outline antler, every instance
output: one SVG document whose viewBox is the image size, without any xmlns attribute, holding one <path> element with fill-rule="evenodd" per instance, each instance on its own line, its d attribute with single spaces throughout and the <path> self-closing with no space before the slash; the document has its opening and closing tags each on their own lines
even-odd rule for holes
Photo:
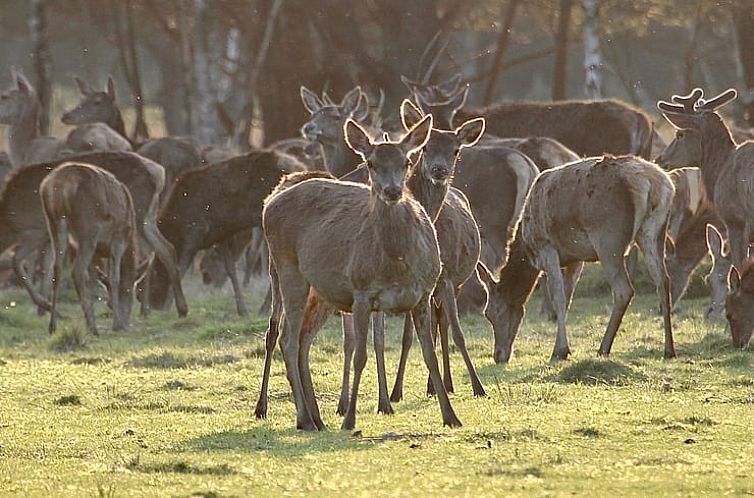
<svg viewBox="0 0 754 498">
<path fill-rule="evenodd" d="M 696 88 L 690 92 L 690 94 L 684 96 L 676 95 L 672 95 L 672 101 L 677 104 L 681 104 L 686 112 L 691 113 L 695 112 L 697 103 L 702 99 L 703 95 L 703 90 L 700 88 Z M 705 101 L 701 100 L 702 104 Z"/>
<path fill-rule="evenodd" d="M 722 107 L 736 98 L 737 94 L 735 89 L 731 88 L 727 90 L 707 101 L 701 100 L 698 105 L 698 109 L 702 110 L 714 111 Z"/>
</svg>

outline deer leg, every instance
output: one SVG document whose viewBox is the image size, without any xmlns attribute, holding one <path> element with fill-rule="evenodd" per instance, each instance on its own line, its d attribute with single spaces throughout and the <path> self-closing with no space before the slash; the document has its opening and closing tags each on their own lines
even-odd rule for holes
<svg viewBox="0 0 754 498">
<path fill-rule="evenodd" d="M 557 330 L 556 341 L 550 361 L 552 362 L 567 359 L 571 352 L 569 346 L 566 330 L 566 319 L 567 311 L 565 290 L 559 255 L 556 249 L 552 248 L 548 248 L 542 252 L 541 257 L 543 268 L 548 278 L 547 284 L 553 303 L 557 317 Z"/>
<path fill-rule="evenodd" d="M 431 328 L 433 335 L 433 340 L 436 348 L 438 336 L 439 338 L 442 351 L 442 359 L 443 367 L 442 374 L 446 392 L 453 393 L 453 386 L 450 367 L 448 336 L 448 324 L 445 318 L 442 304 L 437 306 L 430 302 L 430 308 Z M 427 396 L 433 396 L 436 394 L 430 377 L 428 374 L 427 387 Z M 435 298 L 440 298 L 436 288 Z M 439 286 L 444 284 L 438 283 Z"/>
<path fill-rule="evenodd" d="M 270 286 L 268 284 L 264 300 L 259 310 L 259 314 L 262 314 L 269 310 L 272 302 L 272 291 Z"/>
<path fill-rule="evenodd" d="M 403 384 L 408 356 L 413 340 L 413 322 L 410 313 L 405 313 L 404 318 L 404 326 L 402 340 L 402 348 L 394 385 L 389 399 L 393 402 L 398 402 L 402 400 L 403 394 Z"/>
<path fill-rule="evenodd" d="M 566 304 L 566 310 L 569 310 L 572 303 L 574 293 L 584 267 L 584 262 L 577 262 L 565 267 L 563 274 L 565 292 Z"/>
<path fill-rule="evenodd" d="M 299 367 L 300 336 L 303 322 L 304 311 L 307 301 L 310 286 L 296 268 L 292 268 L 286 271 L 281 269 L 277 264 L 281 293 L 283 297 L 285 320 L 286 324 L 282 350 L 286 368 L 286 374 L 292 389 L 297 412 L 297 429 L 311 431 L 318 430 L 308 409 L 304 393 Z"/>
<path fill-rule="evenodd" d="M 53 255 L 49 244 L 46 244 L 44 248 L 39 250 L 40 254 L 39 259 L 43 274 L 40 285 L 40 293 L 47 300 L 51 293 L 51 280 L 50 275 L 52 270 L 53 260 Z M 43 315 L 48 311 L 43 308 L 38 306 L 37 313 L 39 316 Z"/>
<path fill-rule="evenodd" d="M 248 311 L 244 302 L 242 289 L 239 283 L 237 275 L 236 264 L 230 245 L 232 239 L 231 239 L 216 246 L 222 257 L 226 273 L 227 273 L 231 282 L 236 302 L 237 312 L 240 316 L 244 317 L 248 315 Z"/>
<path fill-rule="evenodd" d="M 162 234 L 154 223 L 145 221 L 142 227 L 144 237 L 147 241 L 165 267 L 171 284 L 173 288 L 177 311 L 180 317 L 185 317 L 188 313 L 188 308 L 181 284 L 181 277 L 179 273 L 177 257 L 173 246 Z"/>
<path fill-rule="evenodd" d="M 89 269 L 94 255 L 97 242 L 95 238 L 82 237 L 82 240 L 79 245 L 73 266 L 73 278 L 76 289 L 84 314 L 87 330 L 90 334 L 98 335 L 93 308 L 93 297 L 92 299 L 89 277 Z"/>
<path fill-rule="evenodd" d="M 602 356 L 609 356 L 613 342 L 625 312 L 633 297 L 634 291 L 627 272 L 622 250 L 609 248 L 603 249 L 597 246 L 597 251 L 600 262 L 605 272 L 611 287 L 613 298 L 613 308 L 607 328 L 598 352 Z"/>
<path fill-rule="evenodd" d="M 251 275 L 258 259 L 262 261 L 265 256 L 261 251 L 262 245 L 266 246 L 263 239 L 263 233 L 261 229 L 256 227 L 251 230 L 251 238 L 249 243 L 246 247 L 244 253 L 244 268 L 243 285 L 247 287 L 251 279 Z"/>
<path fill-rule="evenodd" d="M 442 306 L 445 316 L 445 321 L 449 323 L 452 331 L 454 343 L 461 353 L 467 369 L 472 386 L 473 396 L 485 396 L 486 393 L 476 372 L 466 346 L 465 339 L 458 314 L 455 289 L 448 283 L 444 287 L 443 306 Z"/>
<path fill-rule="evenodd" d="M 430 327 L 430 308 L 429 295 L 423 297 L 417 305 L 412 310 L 412 317 L 415 325 L 422 351 L 423 357 L 436 391 L 442 415 L 444 425 L 452 427 L 459 427 L 462 425 L 460 421 L 457 417 L 451 405 L 440 374 Z"/>
<path fill-rule="evenodd" d="M 348 410 L 349 398 L 349 387 L 351 366 L 354 354 L 355 342 L 355 336 L 353 318 L 351 314 L 342 313 L 341 317 L 343 340 L 343 347 L 344 357 L 343 372 L 339 402 L 337 410 L 337 415 L 345 416 Z"/>
<path fill-rule="evenodd" d="M 641 237 L 639 244 L 644 254 L 647 267 L 651 277 L 655 284 L 658 297 L 660 301 L 660 307 L 664 323 L 664 337 L 665 341 L 664 350 L 664 357 L 667 359 L 676 357 L 672 332 L 670 294 L 670 282 L 665 263 L 664 251 L 665 247 L 664 242 L 665 226 L 660 233 L 652 237 Z"/>
<path fill-rule="evenodd" d="M 356 346 L 354 354 L 354 375 L 352 389 L 347 412 L 343 421 L 342 426 L 342 430 L 352 430 L 355 426 L 355 418 L 358 394 L 361 378 L 367 359 L 367 350 L 366 346 L 368 333 L 369 320 L 371 313 L 371 305 L 367 297 L 360 294 L 355 297 L 352 307 L 352 313 L 354 329 L 356 340 Z"/>
<path fill-rule="evenodd" d="M 539 282 L 541 288 L 542 300 L 540 310 L 540 316 L 545 317 L 548 321 L 555 322 L 557 321 L 557 315 L 552 301 L 552 297 L 549 290 L 549 286 L 547 284 L 547 276 L 543 275 Z"/>
<path fill-rule="evenodd" d="M 275 346 L 277 343 L 280 331 L 280 322 L 282 318 L 283 307 L 282 298 L 280 291 L 278 276 L 274 266 L 270 265 L 270 274 L 271 288 L 273 292 L 272 300 L 272 304 L 268 327 L 265 340 L 266 344 L 265 359 L 262 382 L 259 397 L 255 409 L 255 415 L 257 419 L 265 419 L 267 415 L 268 394 L 269 382 L 271 367 Z"/>
<path fill-rule="evenodd" d="M 125 329 L 124 317 L 120 295 L 121 284 L 120 280 L 121 272 L 121 264 L 124 252 L 126 248 L 122 241 L 118 241 L 111 244 L 110 251 L 109 265 L 110 299 L 112 304 L 113 316 L 113 323 L 112 327 L 113 331 L 117 331 Z"/>
<path fill-rule="evenodd" d="M 31 277 L 28 272 L 25 263 L 27 259 L 38 247 L 30 241 L 23 241 L 14 250 L 12 256 L 12 262 L 15 274 L 35 304 L 40 308 L 49 312 L 51 308 L 50 304 L 45 296 L 41 295 L 38 290 L 34 287 Z"/>
<path fill-rule="evenodd" d="M 384 350 L 385 351 L 384 333 L 385 327 L 385 316 L 383 312 L 376 312 L 372 314 L 372 324 L 374 340 L 374 346 L 376 358 L 378 383 L 378 408 L 376 412 L 389 415 L 394 414 L 387 392 L 387 385 Z"/>
<path fill-rule="evenodd" d="M 316 336 L 318 331 L 332 313 L 330 308 L 317 298 L 310 295 L 305 312 L 301 334 L 301 341 L 299 355 L 299 368 L 301 376 L 303 390 L 307 407 L 318 430 L 325 430 L 326 427 L 322 420 L 319 408 L 316 399 L 309 363 L 309 355 L 311 346 Z"/>
<path fill-rule="evenodd" d="M 49 334 L 56 332 L 58 315 L 56 309 L 58 299 L 60 282 L 61 278 L 68 245 L 68 238 L 65 220 L 57 220 L 57 226 L 48 219 L 48 224 L 52 236 L 51 249 L 53 256 L 53 266 L 51 288 L 51 296 L 50 319 L 48 329 Z"/>
</svg>

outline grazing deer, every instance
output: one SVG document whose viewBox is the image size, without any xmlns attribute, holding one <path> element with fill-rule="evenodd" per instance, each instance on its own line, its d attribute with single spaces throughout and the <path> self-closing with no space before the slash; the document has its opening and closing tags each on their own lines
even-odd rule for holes
<svg viewBox="0 0 754 498">
<path fill-rule="evenodd" d="M 725 306 L 725 300 L 729 290 L 728 285 L 732 266 L 729 255 L 724 245 L 723 237 L 713 224 L 712 225 L 706 225 L 706 244 L 712 259 L 712 266 L 709 273 L 705 278 L 711 289 L 711 301 L 709 306 L 705 312 L 705 318 L 712 316 L 722 316 Z"/>
<path fill-rule="evenodd" d="M 40 105 L 35 90 L 29 82 L 22 74 L 11 71 L 16 86 L 0 95 L 0 124 L 10 125 L 7 131 L 7 150 L 13 168 L 17 168 L 22 165 L 50 161 L 62 155 L 66 149 L 65 142 L 58 138 L 46 136 L 40 136 L 39 123 Z"/>
<path fill-rule="evenodd" d="M 734 266 L 730 270 L 729 283 L 730 291 L 725 300 L 726 318 L 729 324 L 733 340 L 734 346 L 744 350 L 748 345 L 754 332 L 754 260 L 748 260 L 743 266 L 741 272 Z"/>
<path fill-rule="evenodd" d="M 432 118 L 428 115 L 398 141 L 377 143 L 354 121 L 347 120 L 344 132 L 349 147 L 367 163 L 371 186 L 325 179 L 311 179 L 271 195 L 264 204 L 263 225 L 284 305 L 286 324 L 283 350 L 287 373 L 294 395 L 297 411 L 297 428 L 309 430 L 323 429 L 309 370 L 308 350 L 320 324 L 331 312 L 330 307 L 352 313 L 357 343 L 354 359 L 354 380 L 348 409 L 342 425 L 343 429 L 353 429 L 360 381 L 366 362 L 366 344 L 369 318 L 372 311 L 403 312 L 411 310 L 427 366 L 437 393 L 445 425 L 461 426 L 453 410 L 441 379 L 430 331 L 429 300 L 441 270 L 437 239 L 431 221 L 422 207 L 405 192 L 405 182 L 410 169 L 410 156 L 423 147 L 431 134 Z"/>
<path fill-rule="evenodd" d="M 109 76 L 104 91 L 95 91 L 90 84 L 78 77 L 73 77 L 81 95 L 81 99 L 77 106 L 65 113 L 62 117 L 62 123 L 72 125 L 89 126 L 103 123 L 116 132 L 119 137 L 129 143 L 130 147 L 141 155 L 161 164 L 165 169 L 166 183 L 167 191 L 181 172 L 202 166 L 203 161 L 198 146 L 192 139 L 175 137 L 165 137 L 148 140 L 142 143 L 137 143 L 128 138 L 120 109 L 117 103 L 115 83 Z"/>
<path fill-rule="evenodd" d="M 223 162 L 186 171 L 176 181 L 167 196 L 159 213 L 158 222 L 162 233 L 175 248 L 177 257 L 179 278 L 185 274 L 198 251 L 217 245 L 226 270 L 234 286 L 237 311 L 242 315 L 247 313 L 236 271 L 234 254 L 230 246 L 233 236 L 243 230 L 261 226 L 262 201 L 272 190 L 284 173 L 304 170 L 305 166 L 291 156 L 274 151 L 260 150 L 232 158 Z M 161 309 L 168 307 L 170 303 L 168 292 L 170 280 L 164 264 L 156 260 L 147 277 L 151 306 Z"/>
<path fill-rule="evenodd" d="M 591 158 L 541 172 L 530 191 L 509 250 L 509 256 L 497 280 L 483 265 L 479 265 L 480 276 L 489 288 L 489 300 L 485 313 L 495 332 L 495 362 L 509 361 L 513 343 L 524 316 L 526 302 L 541 272 L 547 273 L 549 287 L 557 313 L 558 329 L 552 360 L 566 359 L 570 353 L 566 331 L 567 304 L 561 268 L 565 267 L 567 272 L 577 271 L 584 261 L 599 261 L 609 278 L 615 304 L 598 354 L 608 355 L 622 318 L 633 296 L 634 291 L 626 270 L 624 256 L 633 242 L 637 243 L 644 254 L 649 272 L 656 285 L 664 320 L 665 338 L 664 357 L 675 357 L 671 325 L 669 283 L 664 260 L 666 230 L 674 191 L 673 185 L 666 173 L 653 164 L 632 156 L 609 157 Z"/>
<path fill-rule="evenodd" d="M 140 244 L 146 254 L 154 252 L 165 267 L 169 282 L 173 289 L 179 315 L 185 316 L 188 310 L 178 276 L 174 249 L 157 228 L 157 213 L 159 206 L 159 196 L 164 184 L 164 171 L 161 166 L 147 159 L 128 152 L 99 152 L 70 157 L 70 161 L 94 165 L 111 173 L 128 188 L 133 200 Z M 39 186 L 46 176 L 66 160 L 25 166 L 13 172 L 7 179 L 0 194 L 0 226 L 4 226 L 0 233 L 0 254 L 9 248 L 13 248 L 13 264 L 17 275 L 36 305 L 47 311 L 51 309 L 50 302 L 32 286 L 24 261 L 35 252 L 43 249 L 49 242 L 44 216 L 38 197 Z"/>
<path fill-rule="evenodd" d="M 68 162 L 61 165 L 46 176 L 39 186 L 39 191 L 53 252 L 54 269 L 52 281 L 52 296 L 49 334 L 55 332 L 57 319 L 56 308 L 63 265 L 69 241 L 77 248 L 72 272 L 75 285 L 84 314 L 87 330 L 94 335 L 98 335 L 93 308 L 89 270 L 96 255 L 108 256 L 110 297 L 113 313 L 113 330 L 121 330 L 129 327 L 136 273 L 137 249 L 135 241 L 136 223 L 132 198 L 127 188 L 110 173 L 98 167 L 81 163 Z"/>
<path fill-rule="evenodd" d="M 691 149 L 698 153 L 698 163 L 706 191 L 726 229 L 730 250 L 731 263 L 741 270 L 747 258 L 749 245 L 754 238 L 754 224 L 751 220 L 754 215 L 754 168 L 754 142 L 746 142 L 736 146 L 727 127 L 716 111 L 736 97 L 736 90 L 730 89 L 707 101 L 702 99 L 703 93 L 701 89 L 696 89 L 686 96 L 673 96 L 673 103 L 659 101 L 658 107 L 666 118 L 679 132 L 663 154 L 666 158 L 688 153 Z"/>
</svg>

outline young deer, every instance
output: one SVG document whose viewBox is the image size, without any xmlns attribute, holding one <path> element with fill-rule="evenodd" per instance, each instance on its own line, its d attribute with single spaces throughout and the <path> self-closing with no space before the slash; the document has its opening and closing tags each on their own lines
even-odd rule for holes
<svg viewBox="0 0 754 498">
<path fill-rule="evenodd" d="M 85 317 L 87 330 L 92 334 L 97 335 L 89 277 L 89 270 L 96 255 L 108 256 L 110 297 L 113 313 L 113 330 L 121 330 L 129 327 L 136 273 L 137 247 L 135 240 L 136 224 L 132 198 L 127 188 L 110 173 L 98 167 L 81 163 L 68 162 L 63 164 L 47 175 L 40 185 L 39 192 L 53 250 L 54 270 L 52 282 L 52 310 L 49 325 L 50 335 L 56 330 L 57 320 L 56 308 L 63 265 L 70 239 L 76 250 L 72 273 L 74 282 Z"/>
<path fill-rule="evenodd" d="M 363 129 L 352 120 L 347 120 L 344 133 L 349 147 L 367 162 L 371 186 L 325 179 L 311 179 L 272 195 L 266 201 L 263 217 L 263 225 L 283 301 L 286 323 L 283 351 L 288 378 L 293 391 L 297 410 L 297 428 L 309 430 L 323 429 L 309 369 L 308 350 L 321 323 L 331 312 L 330 307 L 352 313 L 357 342 L 354 360 L 355 371 L 349 406 L 342 425 L 343 429 L 353 429 L 360 381 L 366 362 L 366 345 L 369 318 L 372 311 L 403 312 L 411 310 L 419 335 L 424 357 L 437 393 L 445 425 L 460 426 L 442 382 L 429 328 L 429 299 L 441 270 L 436 233 L 424 209 L 404 191 L 410 162 L 409 157 L 423 147 L 429 137 L 433 120 L 428 115 L 397 142 L 375 143 Z"/>
<path fill-rule="evenodd" d="M 496 280 L 483 265 L 479 265 L 480 275 L 489 289 L 489 302 L 485 312 L 495 331 L 495 362 L 508 362 L 513 342 L 520 327 L 525 311 L 524 306 L 541 272 L 545 271 L 557 313 L 558 329 L 552 360 L 566 359 L 570 352 L 566 331 L 567 304 L 561 267 L 565 267 L 567 272 L 577 271 L 585 261 L 600 261 L 612 288 L 614 303 L 609 323 L 599 351 L 601 355 L 608 355 L 622 318 L 633 296 L 633 289 L 626 270 L 624 256 L 633 242 L 637 243 L 644 254 L 650 274 L 656 285 L 664 320 L 665 338 L 664 357 L 675 357 L 671 325 L 669 283 L 664 261 L 666 229 L 674 191 L 673 184 L 665 173 L 653 164 L 632 156 L 592 158 L 542 172 L 532 186 L 510 247 L 508 260 Z"/>
</svg>

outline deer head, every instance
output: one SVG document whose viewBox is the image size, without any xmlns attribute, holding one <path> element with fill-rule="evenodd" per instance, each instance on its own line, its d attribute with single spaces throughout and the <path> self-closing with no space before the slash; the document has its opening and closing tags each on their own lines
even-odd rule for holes
<svg viewBox="0 0 754 498">
<path fill-rule="evenodd" d="M 510 359 L 512 352 L 512 346 L 525 314 L 525 306 L 511 299 L 506 290 L 495 278 L 483 263 L 477 262 L 477 274 L 487 290 L 488 298 L 484 308 L 484 314 L 493 327 L 494 337 L 494 349 L 493 356 L 496 363 L 507 363 Z"/>
<path fill-rule="evenodd" d="M 11 71 L 15 85 L 5 92 L 0 95 L 0 124 L 12 125 L 22 116 L 39 107 L 35 90 L 27 79 L 22 74 Z"/>
<path fill-rule="evenodd" d="M 346 120 L 352 117 L 358 108 L 362 97 L 361 87 L 356 87 L 346 94 L 339 105 L 329 104 L 323 101 L 307 88 L 302 86 L 300 91 L 303 104 L 312 117 L 301 128 L 302 136 L 308 140 L 325 145 L 340 144 L 343 140 L 343 131 Z M 329 97 L 325 97 L 328 102 L 332 102 Z"/>
<path fill-rule="evenodd" d="M 485 118 L 475 118 L 467 121 L 454 130 L 440 130 L 433 128 L 429 139 L 423 150 L 419 166 L 424 177 L 435 184 L 447 185 L 454 174 L 456 165 L 462 149 L 476 144 L 483 134 L 485 129 Z M 408 100 L 404 100 L 401 105 L 401 120 L 405 129 L 409 130 L 425 117 L 421 110 Z"/>
<path fill-rule="evenodd" d="M 735 99 L 737 94 L 734 89 L 729 89 L 709 100 L 703 100 L 703 90 L 696 88 L 689 94 L 685 96 L 674 95 L 671 103 L 663 101 L 658 101 L 657 106 L 667 121 L 678 130 L 697 130 L 703 138 L 712 130 L 724 128 L 730 134 L 716 111 Z M 674 147 L 675 140 L 667 148 Z"/>
<path fill-rule="evenodd" d="M 71 125 L 78 125 L 97 122 L 108 123 L 113 121 L 117 112 L 115 85 L 113 78 L 109 76 L 104 91 L 95 91 L 89 84 L 78 77 L 73 77 L 78 88 L 82 98 L 77 106 L 63 114 L 61 120 L 64 124 Z"/>
<path fill-rule="evenodd" d="M 424 147 L 429 138 L 432 126 L 432 116 L 426 116 L 417 123 L 397 142 L 387 141 L 376 143 L 363 128 L 351 119 L 347 120 L 343 130 L 348 147 L 360 156 L 367 166 L 372 192 L 383 202 L 388 205 L 394 205 L 400 202 L 403 198 L 406 177 L 411 169 L 412 156 Z"/>
<path fill-rule="evenodd" d="M 729 284 L 730 290 L 725 302 L 726 316 L 731 331 L 734 346 L 738 348 L 743 349 L 747 347 L 754 332 L 754 261 L 749 260 L 741 273 L 734 267 L 730 267 Z"/>
<path fill-rule="evenodd" d="M 451 128 L 453 120 L 457 111 L 461 109 L 465 103 L 469 89 L 468 85 L 458 89 L 456 92 L 444 99 L 430 99 L 421 94 L 415 94 L 416 102 L 423 111 L 428 114 L 432 114 L 439 126 L 444 127 Z"/>
</svg>

